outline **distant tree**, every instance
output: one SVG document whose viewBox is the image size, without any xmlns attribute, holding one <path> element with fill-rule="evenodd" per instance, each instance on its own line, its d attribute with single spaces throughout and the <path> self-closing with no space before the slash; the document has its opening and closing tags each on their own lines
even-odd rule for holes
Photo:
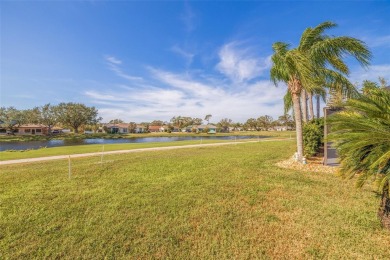
<svg viewBox="0 0 390 260">
<path fill-rule="evenodd" d="M 86 124 L 95 124 L 102 119 L 98 116 L 98 110 L 94 107 L 88 107 L 83 104 L 79 103 L 60 103 L 55 109 L 58 120 L 62 124 L 73 128 L 75 133 L 79 133 L 79 127 Z"/>
<path fill-rule="evenodd" d="M 220 120 L 221 121 L 217 123 L 217 126 L 220 127 L 222 132 L 229 132 L 229 127 L 231 126 L 232 122 L 232 120 L 227 118 L 224 118 Z"/>
<path fill-rule="evenodd" d="M 364 80 L 362 86 L 362 93 L 365 95 L 369 94 L 372 90 L 380 88 L 379 87 L 379 85 L 375 82 L 367 80 Z"/>
<path fill-rule="evenodd" d="M 257 120 L 257 125 L 263 130 L 268 131 L 268 129 L 272 126 L 273 118 L 271 116 L 267 115 L 263 116 L 260 116 Z"/>
<path fill-rule="evenodd" d="M 187 127 L 193 124 L 193 119 L 190 117 L 182 117 L 182 127 Z"/>
<path fill-rule="evenodd" d="M 155 120 L 151 122 L 150 125 L 157 126 L 161 126 L 165 123 L 163 121 L 159 120 Z"/>
<path fill-rule="evenodd" d="M 38 107 L 35 107 L 32 109 L 23 110 L 21 111 L 22 115 L 21 115 L 23 119 L 22 118 L 23 123 L 28 124 L 38 124 L 40 121 L 40 115 L 41 113 L 39 108 Z"/>
<path fill-rule="evenodd" d="M 192 120 L 192 124 L 195 125 L 202 125 L 203 121 L 201 118 L 193 118 Z"/>
<path fill-rule="evenodd" d="M 180 116 L 175 116 L 171 119 L 171 123 L 175 126 L 180 130 L 184 127 L 186 121 L 184 117 Z"/>
<path fill-rule="evenodd" d="M 109 123 L 112 124 L 117 124 L 124 123 L 124 121 L 120 119 L 112 119 L 114 120 L 110 120 Z"/>
<path fill-rule="evenodd" d="M 151 125 L 150 122 L 142 122 L 139 124 L 145 127 L 145 132 L 149 132 L 149 126 Z"/>
<path fill-rule="evenodd" d="M 40 112 L 40 117 L 39 122 L 44 125 L 48 126 L 48 130 L 49 136 L 52 132 L 52 128 L 57 122 L 57 115 L 55 109 L 56 111 L 56 106 L 51 106 L 50 103 L 49 103 L 39 108 Z"/>
<path fill-rule="evenodd" d="M 234 131 L 237 131 L 241 126 L 242 128 L 242 124 L 238 122 L 232 124 Z"/>
<path fill-rule="evenodd" d="M 10 133 L 14 134 L 15 129 L 20 126 L 23 122 L 23 115 L 21 111 L 16 109 L 16 108 L 11 106 L 7 108 L 3 107 L 0 108 L 0 123 L 2 127 L 10 131 Z"/>
<path fill-rule="evenodd" d="M 382 77 L 378 77 L 379 82 L 382 88 L 383 88 L 387 87 L 387 80 L 386 79 Z"/>
<path fill-rule="evenodd" d="M 130 122 L 128 128 L 128 132 L 130 133 L 134 133 L 136 132 L 137 124 L 134 122 Z"/>
<path fill-rule="evenodd" d="M 257 120 L 253 118 L 250 118 L 246 121 L 245 126 L 246 124 L 246 129 L 249 130 L 256 130 L 258 131 L 259 129 Z"/>
<path fill-rule="evenodd" d="M 209 123 L 209 121 L 212 116 L 213 115 L 210 114 L 206 115 L 204 120 L 208 121 L 207 122 L 208 125 Z"/>
<path fill-rule="evenodd" d="M 279 116 L 278 120 L 277 120 L 280 125 L 288 127 L 294 128 L 294 125 L 295 123 L 291 115 L 287 114 L 283 114 L 285 115 Z"/>
</svg>

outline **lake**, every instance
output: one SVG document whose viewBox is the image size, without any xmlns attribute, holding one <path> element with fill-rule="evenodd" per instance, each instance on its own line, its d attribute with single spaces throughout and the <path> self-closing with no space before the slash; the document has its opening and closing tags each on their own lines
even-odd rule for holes
<svg viewBox="0 0 390 260">
<path fill-rule="evenodd" d="M 266 138 L 266 136 L 209 136 L 205 137 L 187 136 L 181 137 L 146 137 L 134 138 L 106 139 L 102 138 L 98 139 L 83 139 L 61 140 L 30 141 L 22 142 L 4 142 L 0 143 L 0 151 L 13 150 L 21 150 L 38 149 L 44 147 L 50 147 L 71 146 L 75 145 L 104 144 L 136 143 L 155 142 L 171 142 L 175 141 L 198 140 L 234 140 L 251 139 Z"/>
</svg>

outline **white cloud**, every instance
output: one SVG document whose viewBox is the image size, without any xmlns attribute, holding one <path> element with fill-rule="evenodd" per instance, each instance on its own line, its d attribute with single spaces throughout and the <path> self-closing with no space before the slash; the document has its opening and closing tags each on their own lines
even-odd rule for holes
<svg viewBox="0 0 390 260">
<path fill-rule="evenodd" d="M 220 61 L 215 68 L 219 71 L 235 82 L 242 82 L 253 79 L 262 75 L 262 73 L 270 68 L 270 57 L 264 58 L 259 57 L 252 51 L 248 48 L 240 48 L 242 45 L 236 42 L 232 42 L 225 45 L 220 49 L 219 53 Z"/>
<path fill-rule="evenodd" d="M 106 59 L 108 62 L 118 65 L 122 64 L 122 61 L 112 56 L 107 56 Z"/>
<path fill-rule="evenodd" d="M 110 69 L 111 70 L 118 76 L 130 81 L 139 81 L 144 79 L 142 77 L 138 77 L 127 74 L 118 66 L 122 64 L 122 61 L 112 56 L 106 56 L 105 58 L 107 62 Z"/>
<path fill-rule="evenodd" d="M 134 88 L 123 86 L 119 89 L 103 91 L 88 91 L 84 94 L 94 102 L 100 105 L 99 113 L 106 122 L 113 118 L 120 118 L 126 121 L 133 121 L 137 122 L 146 121 L 150 121 L 157 119 L 169 121 L 174 116 L 179 115 L 204 118 L 205 114 L 213 114 L 212 121 L 217 122 L 221 119 L 226 117 L 239 122 L 245 122 L 248 118 L 268 114 L 275 118 L 282 114 L 283 108 L 282 97 L 287 89 L 281 87 L 277 88 L 269 81 L 258 81 L 252 84 L 243 86 L 239 89 L 235 89 L 231 86 L 225 89 L 221 87 L 225 83 L 215 84 L 219 81 L 214 78 L 213 82 L 204 82 L 197 79 L 193 79 L 189 76 L 150 68 L 150 71 L 156 81 L 153 84 L 141 86 Z"/>
<path fill-rule="evenodd" d="M 191 32 L 196 28 L 195 21 L 196 16 L 193 10 L 188 3 L 189 2 L 185 2 L 185 8 L 183 13 L 181 14 L 180 19 L 184 22 L 185 28 L 187 32 Z"/>
<path fill-rule="evenodd" d="M 179 47 L 179 46 L 176 45 L 171 48 L 171 51 L 177 54 L 182 57 L 186 60 L 186 64 L 187 66 L 191 65 L 192 62 L 195 55 L 193 53 L 186 51 Z"/>
<path fill-rule="evenodd" d="M 390 35 L 386 35 L 384 36 L 376 36 L 366 37 L 362 37 L 365 42 L 366 42 L 368 46 L 372 48 L 375 47 L 390 47 Z"/>
<path fill-rule="evenodd" d="M 353 71 L 350 76 L 350 79 L 352 83 L 357 83 L 360 85 L 364 80 L 368 80 L 376 82 L 378 82 L 378 77 L 384 77 L 390 84 L 390 64 L 383 64 L 381 65 L 373 65 L 366 69 L 360 67 L 354 70 Z"/>
</svg>

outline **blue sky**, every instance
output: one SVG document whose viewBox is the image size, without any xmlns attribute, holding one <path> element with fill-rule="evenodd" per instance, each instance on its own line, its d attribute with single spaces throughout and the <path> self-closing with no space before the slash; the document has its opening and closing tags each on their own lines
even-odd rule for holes
<svg viewBox="0 0 390 260">
<path fill-rule="evenodd" d="M 212 121 L 216 122 L 226 117 L 242 123 L 249 118 L 267 114 L 276 118 L 283 113 L 282 99 L 286 91 L 285 86 L 275 87 L 269 80 L 270 59 L 272 42 L 281 41 L 296 45 L 305 28 L 315 26 L 324 21 L 333 21 L 339 25 L 328 33 L 332 35 L 345 35 L 358 38 L 366 42 L 373 53 L 372 63 L 368 70 L 363 69 L 353 60 L 348 60 L 351 70 L 350 81 L 361 83 L 364 79 L 377 80 L 379 75 L 390 81 L 390 1 L 380 1 L 84 1 L 1 1 L 1 68 L 1 106 L 14 106 L 20 109 L 30 108 L 48 103 L 78 102 L 97 107 L 105 122 L 115 118 L 138 122 L 157 119 L 166 120 L 178 115 L 204 118 L 208 114 L 213 114 Z"/>
</svg>

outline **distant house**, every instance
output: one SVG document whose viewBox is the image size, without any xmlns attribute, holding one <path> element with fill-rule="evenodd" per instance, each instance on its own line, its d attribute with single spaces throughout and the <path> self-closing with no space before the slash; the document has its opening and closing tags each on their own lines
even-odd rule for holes
<svg viewBox="0 0 390 260">
<path fill-rule="evenodd" d="M 270 130 L 281 131 L 285 131 L 292 130 L 292 128 L 288 126 L 275 126 Z"/>
<path fill-rule="evenodd" d="M 145 133 L 147 129 L 146 126 L 138 124 L 136 126 L 135 133 Z"/>
<path fill-rule="evenodd" d="M 117 124 L 108 124 L 106 125 L 107 133 L 111 133 L 114 134 L 118 133 L 121 134 L 125 134 L 129 133 L 129 124 L 124 123 L 121 123 Z"/>
<path fill-rule="evenodd" d="M 21 135 L 47 135 L 48 133 L 48 127 L 44 125 L 40 124 L 23 124 L 16 128 L 15 127 L 14 134 Z"/>
<path fill-rule="evenodd" d="M 185 131 L 188 132 L 192 132 L 194 128 L 197 133 L 202 133 L 206 130 L 204 129 L 208 129 L 207 133 L 210 134 L 215 134 L 217 131 L 217 127 L 214 125 L 191 125 L 187 127 L 186 127 Z"/>
<path fill-rule="evenodd" d="M 163 126 L 156 126 L 153 125 L 149 126 L 149 132 L 164 132 L 164 130 L 165 130 Z"/>
</svg>

